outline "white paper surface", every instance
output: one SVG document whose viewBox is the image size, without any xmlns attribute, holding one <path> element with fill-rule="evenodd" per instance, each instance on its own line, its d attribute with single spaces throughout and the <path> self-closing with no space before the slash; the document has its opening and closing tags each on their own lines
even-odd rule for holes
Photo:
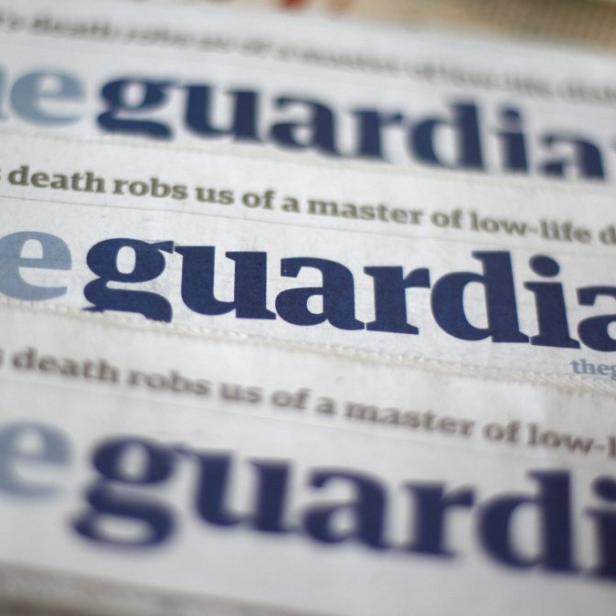
<svg viewBox="0 0 616 616">
<path fill-rule="evenodd" d="M 606 615 L 613 601 L 616 566 L 614 386 L 614 230 L 613 63 L 609 58 L 443 35 L 238 12 L 147 9 L 116 3 L 30 3 L 24 7 L 0 2 L 0 205 L 0 314 L 0 523 L 1 601 L 41 602 L 111 613 L 197 613 L 454 614 L 470 605 L 474 614 L 578 614 L 590 604 Z"/>
</svg>

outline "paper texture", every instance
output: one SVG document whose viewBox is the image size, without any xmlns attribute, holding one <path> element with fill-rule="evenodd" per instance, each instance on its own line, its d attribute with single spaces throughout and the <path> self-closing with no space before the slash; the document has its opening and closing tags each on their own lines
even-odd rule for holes
<svg viewBox="0 0 616 616">
<path fill-rule="evenodd" d="M 0 3 L 2 61 L 0 65 L 0 314 L 0 525 L 0 603 L 6 611 L 21 609 L 124 614 L 453 614 L 470 605 L 474 614 L 579 614 L 591 603 L 598 613 L 610 613 L 616 576 L 616 426 L 612 417 L 616 384 L 614 172 L 614 61 L 607 56 L 443 34 L 213 8 L 139 7 L 129 3 Z"/>
</svg>

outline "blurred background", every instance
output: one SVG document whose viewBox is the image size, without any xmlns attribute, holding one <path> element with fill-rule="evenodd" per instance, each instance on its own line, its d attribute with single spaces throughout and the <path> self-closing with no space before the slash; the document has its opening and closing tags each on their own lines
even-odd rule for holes
<svg viewBox="0 0 616 616">
<path fill-rule="evenodd" d="M 409 25 L 430 25 L 506 33 L 514 36 L 562 43 L 573 42 L 587 47 L 616 49 L 616 0 L 132 0 L 138 2 L 198 4 L 219 4 L 272 7 L 292 11 L 320 12 Z"/>
</svg>

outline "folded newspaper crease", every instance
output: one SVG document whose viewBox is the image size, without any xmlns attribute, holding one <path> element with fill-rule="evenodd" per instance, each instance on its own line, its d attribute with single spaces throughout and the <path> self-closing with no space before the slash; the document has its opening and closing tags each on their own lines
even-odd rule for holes
<svg viewBox="0 0 616 616">
<path fill-rule="evenodd" d="M 0 458 L 0 614 L 109 614 L 455 614 L 465 604 L 480 616 L 611 611 L 616 577 L 616 424 L 613 417 L 616 390 L 615 147 L 616 62 L 608 55 L 442 33 L 212 7 L 176 7 L 113 2 L 0 2 Z"/>
</svg>

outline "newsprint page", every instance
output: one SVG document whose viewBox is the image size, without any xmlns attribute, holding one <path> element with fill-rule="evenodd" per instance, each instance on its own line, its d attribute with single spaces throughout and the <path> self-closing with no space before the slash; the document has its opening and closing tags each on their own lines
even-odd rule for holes
<svg viewBox="0 0 616 616">
<path fill-rule="evenodd" d="M 614 615 L 616 596 L 616 62 L 607 54 L 491 38 L 220 7 L 106 2 L 0 0 L 0 613 L 151 616 L 380 615 Z"/>
</svg>

